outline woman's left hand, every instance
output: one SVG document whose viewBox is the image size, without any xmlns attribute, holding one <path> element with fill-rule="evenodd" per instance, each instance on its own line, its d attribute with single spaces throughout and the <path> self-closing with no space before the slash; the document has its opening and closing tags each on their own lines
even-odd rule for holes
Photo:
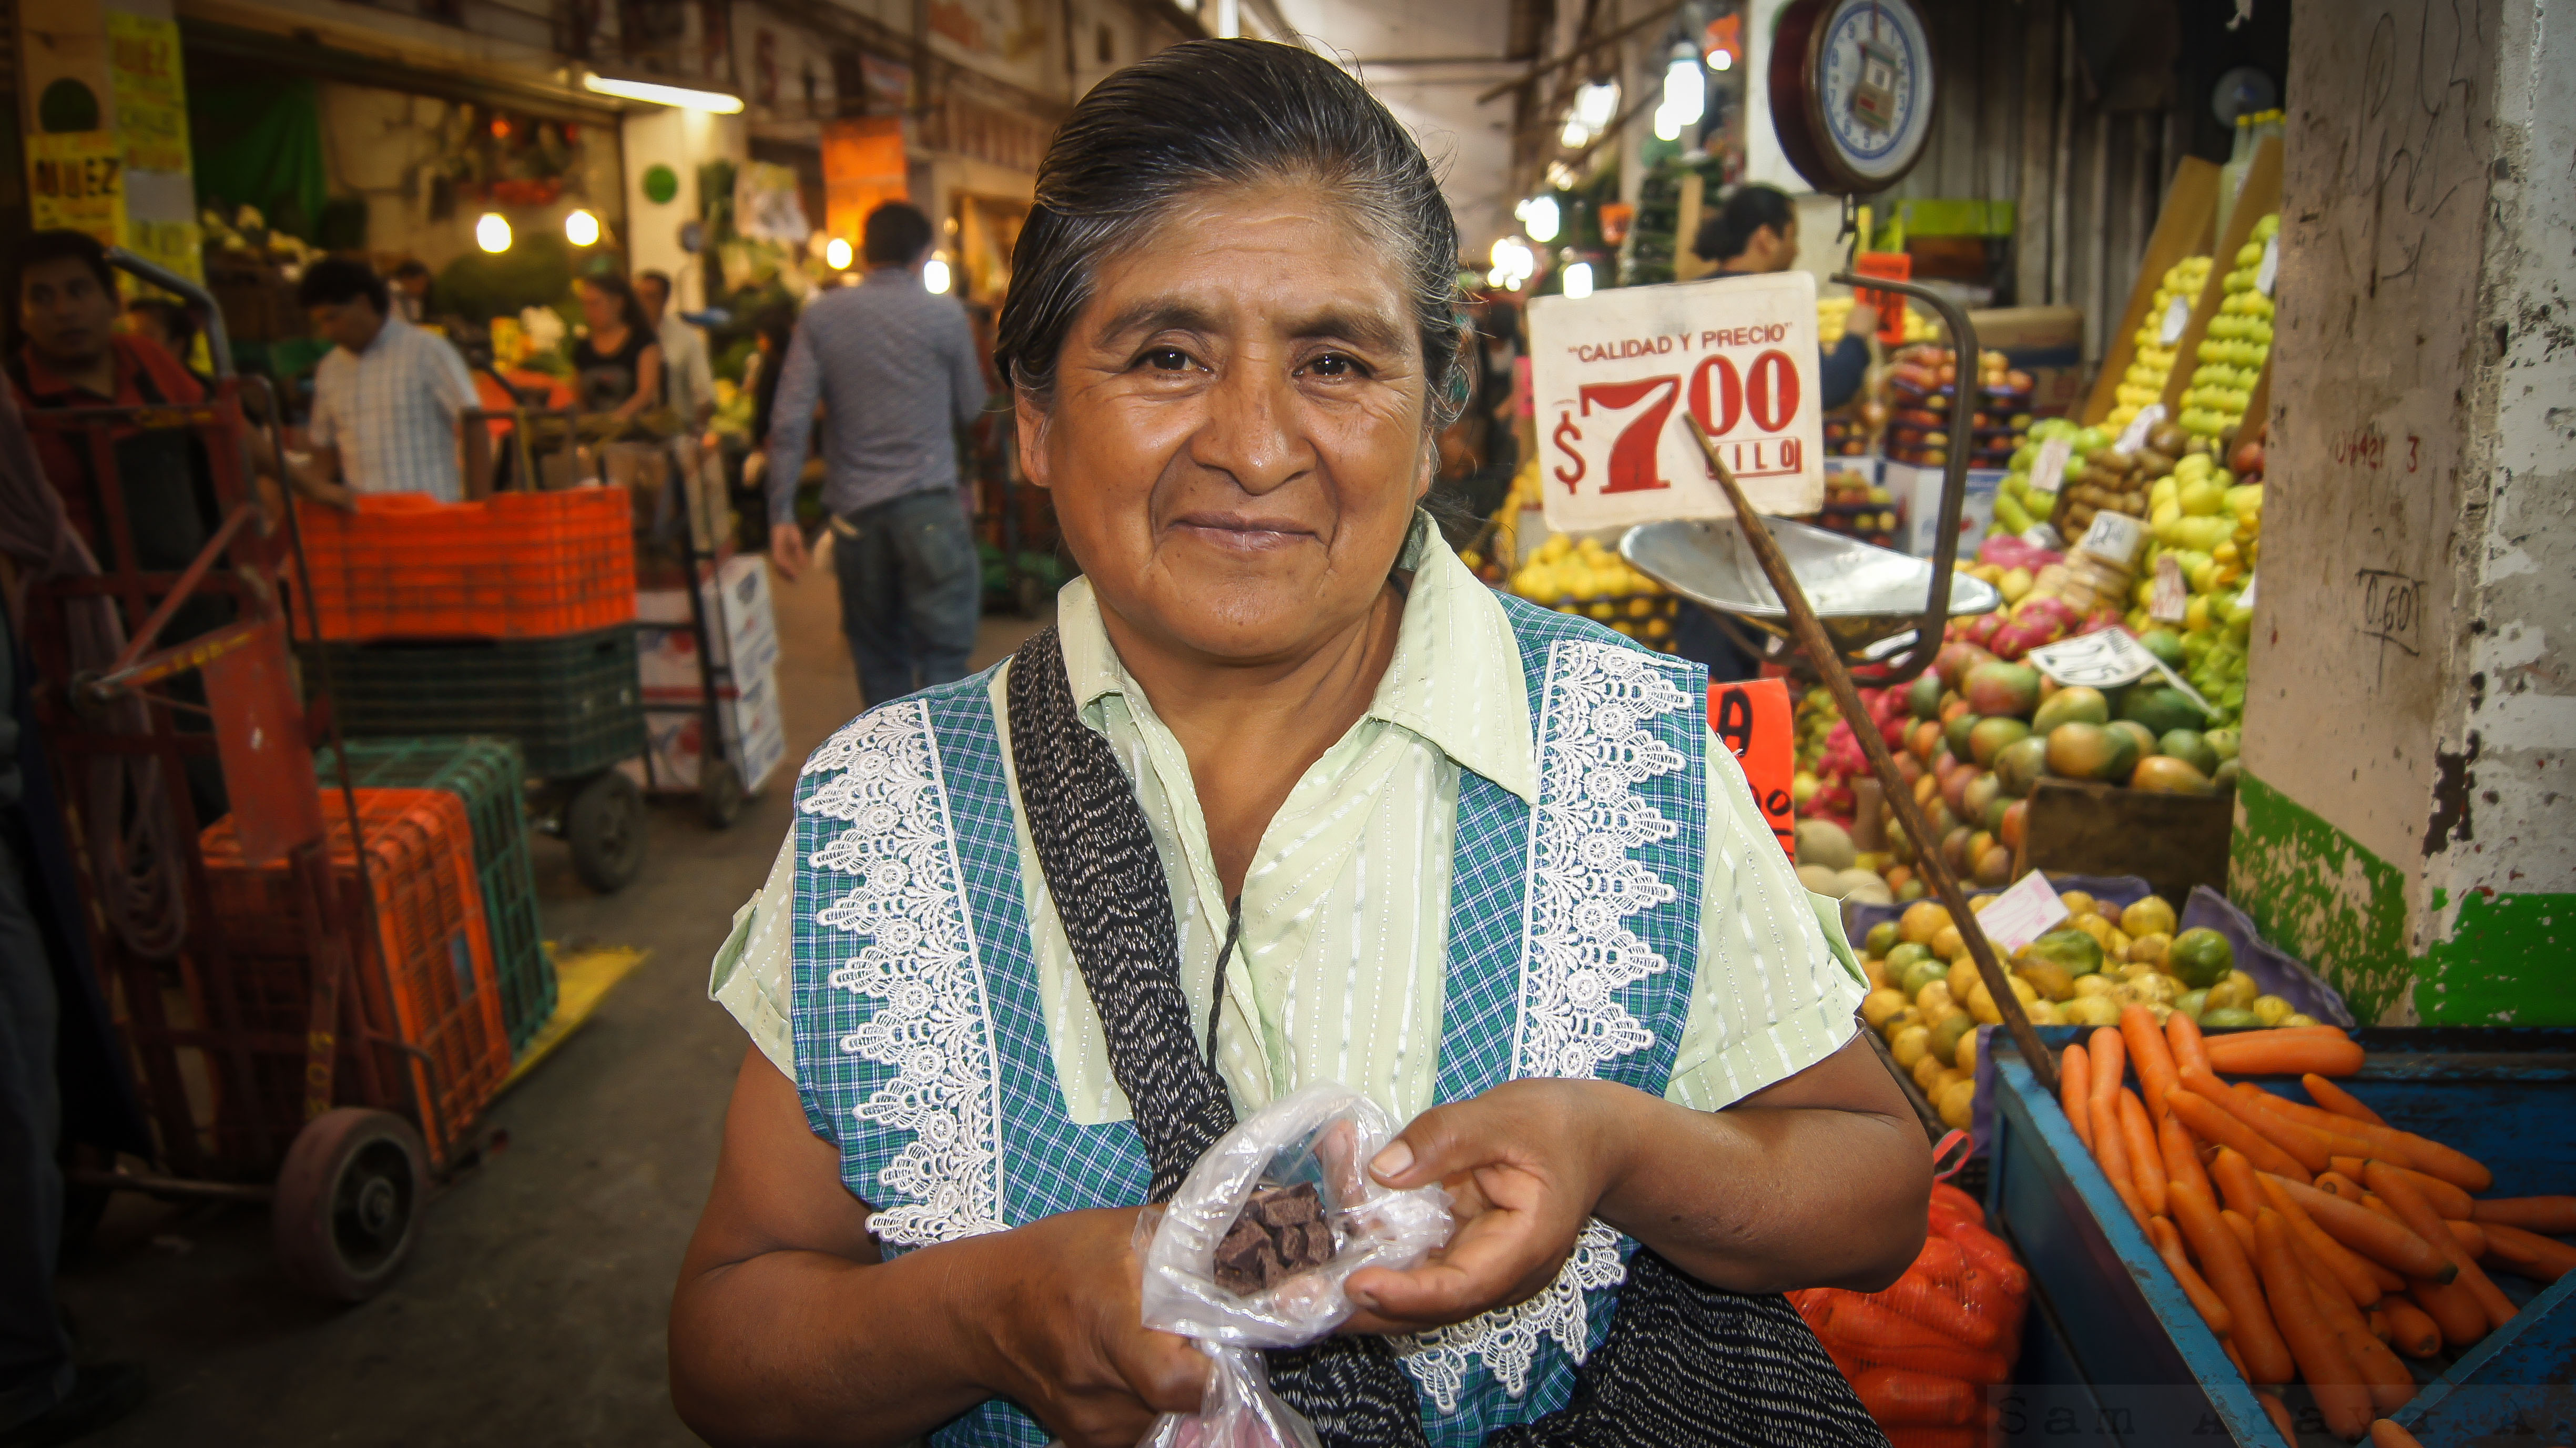
<svg viewBox="0 0 2576 1448">
<path fill-rule="evenodd" d="M 1597 1080 L 1525 1079 L 1505 1083 L 1471 1100 L 1431 1109 L 1415 1119 L 1370 1165 L 1381 1184 L 1403 1190 L 1439 1181 L 1451 1191 L 1459 1224 L 1449 1243 L 1416 1268 L 1402 1272 L 1373 1268 L 1354 1275 L 1347 1288 L 1359 1310 L 1342 1330 L 1357 1333 L 1423 1332 L 1526 1300 L 1544 1289 L 1562 1269 L 1585 1223 L 1620 1169 L 1620 1154 L 1631 1133 L 1615 1118 L 1637 1094 Z"/>
</svg>

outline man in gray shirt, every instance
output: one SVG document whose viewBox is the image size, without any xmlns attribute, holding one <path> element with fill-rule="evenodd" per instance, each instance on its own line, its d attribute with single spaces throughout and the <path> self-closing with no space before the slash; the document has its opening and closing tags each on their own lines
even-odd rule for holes
<svg viewBox="0 0 2576 1448">
<path fill-rule="evenodd" d="M 927 217 L 909 204 L 889 201 L 869 214 L 864 231 L 865 281 L 826 293 L 806 307 L 791 342 L 774 403 L 767 485 L 774 562 L 793 579 L 809 562 L 793 508 L 819 399 L 826 407 L 824 505 L 829 515 L 845 630 L 868 707 L 965 675 L 981 609 L 981 567 L 960 491 L 954 432 L 977 419 L 987 397 L 968 319 L 955 299 L 928 293 L 919 274 L 934 235 Z"/>
</svg>

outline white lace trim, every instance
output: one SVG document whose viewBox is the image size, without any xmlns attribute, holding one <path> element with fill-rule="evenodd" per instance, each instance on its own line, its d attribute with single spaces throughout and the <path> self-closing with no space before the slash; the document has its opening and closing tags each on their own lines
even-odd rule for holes
<svg viewBox="0 0 2576 1448">
<path fill-rule="evenodd" d="M 1590 1078 L 1604 1061 L 1645 1048 L 1654 1038 L 1617 999 L 1619 990 L 1669 965 L 1624 923 L 1639 912 L 1675 899 L 1676 891 L 1628 853 L 1645 844 L 1671 837 L 1679 829 L 1636 791 L 1641 782 L 1683 768 L 1687 758 L 1643 727 L 1650 718 L 1690 708 L 1692 699 L 1666 675 L 1667 666 L 1634 649 L 1604 643 L 1568 642 L 1552 646 L 1538 737 L 1540 790 L 1527 882 L 1523 976 L 1513 1061 L 1513 1077 Z M 1587 1293 L 1625 1281 L 1616 1231 L 1595 1219 L 1586 1223 L 1572 1256 L 1549 1288 L 1525 1302 L 1398 1343 L 1399 1358 L 1444 1411 L 1455 1411 L 1471 1361 L 1480 1361 L 1516 1399 L 1523 1393 L 1541 1340 L 1552 1338 L 1578 1363 L 1589 1355 Z"/>
<path fill-rule="evenodd" d="M 840 1050 L 896 1069 L 896 1076 L 851 1111 L 856 1118 L 915 1134 L 878 1175 L 882 1188 L 916 1199 L 908 1204 L 880 1205 L 868 1228 L 879 1239 L 911 1247 L 1003 1230 L 997 1057 L 975 941 L 967 924 L 959 864 L 926 704 L 902 703 L 873 711 L 846 726 L 808 759 L 802 774 L 834 774 L 799 805 L 804 813 L 846 821 L 847 826 L 811 858 L 814 866 L 852 876 L 854 886 L 817 913 L 816 920 L 866 939 L 853 956 L 832 967 L 829 984 L 881 1001 L 872 1019 L 839 1041 Z"/>
</svg>

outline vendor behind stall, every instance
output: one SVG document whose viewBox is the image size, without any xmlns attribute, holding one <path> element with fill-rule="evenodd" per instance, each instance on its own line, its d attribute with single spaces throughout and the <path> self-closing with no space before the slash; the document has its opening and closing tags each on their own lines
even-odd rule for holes
<svg viewBox="0 0 2576 1448">
<path fill-rule="evenodd" d="M 353 505 L 353 494 L 409 492 L 457 503 L 464 496 L 456 426 L 463 411 L 479 404 L 464 358 L 446 340 L 392 315 L 388 285 L 363 263 L 337 258 L 316 262 L 306 270 L 297 290 L 318 335 L 338 344 L 318 365 L 310 431 L 312 454 L 305 478 L 308 491 L 344 507 Z"/>
<path fill-rule="evenodd" d="M 1797 214 L 1785 192 L 1757 183 L 1738 186 L 1721 209 L 1702 225 L 1693 243 L 1694 253 L 1717 266 L 1717 277 L 1777 273 L 1794 268 L 1799 246 Z M 1871 358 L 1866 338 L 1879 328 L 1877 309 L 1857 303 L 1849 314 L 1843 338 L 1821 354 L 1822 409 L 1829 412 L 1849 402 L 1860 390 Z"/>
<path fill-rule="evenodd" d="M 622 275 L 603 274 L 581 278 L 576 288 L 588 329 L 575 345 L 573 357 L 579 408 L 587 413 L 608 413 L 631 423 L 663 397 L 663 353 L 654 328 L 632 284 Z"/>
</svg>

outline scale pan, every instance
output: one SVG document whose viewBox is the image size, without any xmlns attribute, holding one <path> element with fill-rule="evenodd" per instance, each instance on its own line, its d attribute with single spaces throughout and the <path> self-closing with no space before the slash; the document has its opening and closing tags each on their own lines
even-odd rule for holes
<svg viewBox="0 0 2576 1448">
<path fill-rule="evenodd" d="M 1786 519 L 1764 519 L 1820 622 L 1844 652 L 1856 651 L 1919 625 L 1935 573 L 1931 561 L 1871 545 L 1832 531 Z M 1684 597 L 1787 638 L 1787 612 L 1733 519 L 1658 522 L 1630 529 L 1618 549 L 1630 564 Z M 1949 614 L 1959 616 L 1986 613 L 2002 605 L 2000 591 L 1984 581 L 1955 570 L 1950 581 Z"/>
</svg>

